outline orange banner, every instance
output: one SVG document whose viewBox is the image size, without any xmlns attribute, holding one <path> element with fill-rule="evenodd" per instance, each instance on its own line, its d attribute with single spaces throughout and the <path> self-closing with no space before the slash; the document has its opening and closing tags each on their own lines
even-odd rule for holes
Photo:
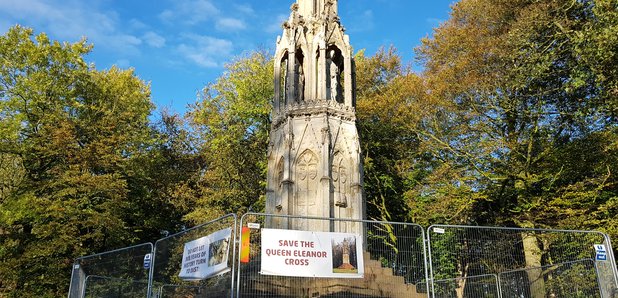
<svg viewBox="0 0 618 298">
<path fill-rule="evenodd" d="M 240 262 L 243 263 L 249 263 L 250 257 L 250 228 L 246 227 L 242 227 L 241 238 L 241 243 Z"/>
</svg>

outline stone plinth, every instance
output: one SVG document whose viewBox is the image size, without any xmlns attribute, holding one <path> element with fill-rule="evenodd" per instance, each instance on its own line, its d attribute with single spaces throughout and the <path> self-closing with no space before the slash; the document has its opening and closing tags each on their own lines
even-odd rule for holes
<svg viewBox="0 0 618 298">
<path fill-rule="evenodd" d="M 241 280 L 241 284 L 246 285 L 241 294 L 242 297 L 370 297 L 393 298 L 418 298 L 427 297 L 427 293 L 418 293 L 415 285 L 410 284 L 406 284 L 404 277 L 394 275 L 392 269 L 382 267 L 380 262 L 375 260 L 371 260 L 369 254 L 365 252 L 364 257 L 365 274 L 363 279 L 336 279 L 314 278 L 277 277 L 271 276 L 256 276 L 251 280 Z"/>
</svg>

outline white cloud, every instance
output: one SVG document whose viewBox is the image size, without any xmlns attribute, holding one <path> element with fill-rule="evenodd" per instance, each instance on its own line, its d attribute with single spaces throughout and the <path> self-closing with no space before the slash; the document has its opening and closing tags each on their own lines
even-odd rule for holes
<svg viewBox="0 0 618 298">
<path fill-rule="evenodd" d="M 222 31 L 235 31 L 244 30 L 246 27 L 245 23 L 242 20 L 233 18 L 222 18 L 217 20 L 216 25 L 216 29 Z"/>
<path fill-rule="evenodd" d="M 214 37 L 191 34 L 185 36 L 188 42 L 180 44 L 177 49 L 180 54 L 186 59 L 202 67 L 209 68 L 218 67 L 230 57 L 233 50 L 233 43 L 229 40 L 214 38 Z"/>
<path fill-rule="evenodd" d="M 176 16 L 176 15 L 174 12 L 174 11 L 167 9 L 160 13 L 158 17 L 163 21 L 166 22 L 172 22 Z"/>
<path fill-rule="evenodd" d="M 372 31 L 375 27 L 374 14 L 372 10 L 368 9 L 369 10 L 366 10 L 352 19 L 351 31 L 354 32 Z"/>
<path fill-rule="evenodd" d="M 9 28 L 13 26 L 15 24 L 11 24 L 9 21 L 2 19 L 0 19 L 0 34 L 3 34 L 7 32 Z"/>
<path fill-rule="evenodd" d="M 0 0 L 0 16 L 7 17 L 12 21 L 35 27 L 40 28 L 56 38 L 75 41 L 85 36 L 98 47 L 103 47 L 127 54 L 136 54 L 140 52 L 138 46 L 142 43 L 139 38 L 127 32 L 123 32 L 120 19 L 115 11 L 101 11 L 91 5 L 77 0 L 51 0 L 47 1 L 39 0 L 22 0 L 18 1 Z"/>
<path fill-rule="evenodd" d="M 283 14 L 279 14 L 274 18 L 272 22 L 265 27 L 265 32 L 270 33 L 282 32 L 282 23 L 288 19 L 288 15 Z"/>
<path fill-rule="evenodd" d="M 119 68 L 124 69 L 128 69 L 130 66 L 130 61 L 126 59 L 119 59 L 113 64 L 115 65 Z"/>
<path fill-rule="evenodd" d="M 146 33 L 145 33 L 142 38 L 149 46 L 157 48 L 161 48 L 165 46 L 166 40 L 165 38 L 154 32 L 150 31 Z"/>
<path fill-rule="evenodd" d="M 426 21 L 426 23 L 430 24 L 433 27 L 437 27 L 441 25 L 444 21 L 443 19 L 435 18 L 427 18 Z"/>
<path fill-rule="evenodd" d="M 249 15 L 254 15 L 255 13 L 254 9 L 248 4 L 236 4 L 234 7 L 239 11 L 242 13 Z"/>
<path fill-rule="evenodd" d="M 129 21 L 129 26 L 134 29 L 139 30 L 147 29 L 148 27 L 148 25 L 147 25 L 141 21 L 137 19 L 132 19 L 130 20 Z"/>
<path fill-rule="evenodd" d="M 221 12 L 208 0 L 179 0 L 174 2 L 174 8 L 165 10 L 159 14 L 159 18 L 166 23 L 171 23 L 179 21 L 187 25 L 196 25 L 210 19 L 214 16 L 218 15 Z"/>
</svg>

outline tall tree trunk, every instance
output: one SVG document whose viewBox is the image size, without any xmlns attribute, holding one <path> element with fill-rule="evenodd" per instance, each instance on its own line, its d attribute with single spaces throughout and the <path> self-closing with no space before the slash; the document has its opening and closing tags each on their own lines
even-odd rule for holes
<svg viewBox="0 0 618 298">
<path fill-rule="evenodd" d="M 456 295 L 457 298 L 464 298 L 466 284 L 467 282 L 467 272 L 469 267 L 469 263 L 462 267 L 461 274 L 462 278 L 457 282 Z"/>
<path fill-rule="evenodd" d="M 542 251 L 540 247 L 536 235 L 524 233 L 522 236 L 523 240 L 524 253 L 525 257 L 526 268 L 536 268 L 526 270 L 528 276 L 530 292 L 530 297 L 535 298 L 545 298 L 545 284 L 541 266 Z"/>
</svg>

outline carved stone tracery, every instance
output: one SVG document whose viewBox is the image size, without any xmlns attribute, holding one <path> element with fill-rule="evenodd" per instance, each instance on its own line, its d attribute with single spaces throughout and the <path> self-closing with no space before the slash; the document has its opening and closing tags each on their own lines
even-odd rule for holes
<svg viewBox="0 0 618 298">
<path fill-rule="evenodd" d="M 332 164 L 331 171 L 334 193 L 334 198 L 335 206 L 345 208 L 348 206 L 348 195 L 350 195 L 349 190 L 349 170 L 346 164 L 342 153 L 337 152 L 333 158 L 333 162 Z"/>
<path fill-rule="evenodd" d="M 272 190 L 267 198 L 266 212 L 291 215 L 363 219 L 365 211 L 362 190 L 361 156 L 356 126 L 354 82 L 354 67 L 352 49 L 337 16 L 337 0 L 297 0 L 285 25 L 283 35 L 277 39 L 276 62 L 274 66 L 275 78 L 275 97 L 272 117 L 271 136 L 278 136 L 269 148 L 269 160 L 268 189 Z M 363 227 L 354 223 L 327 223 L 323 225 L 300 219 L 279 220 L 280 228 L 344 231 L 360 231 Z"/>
</svg>

